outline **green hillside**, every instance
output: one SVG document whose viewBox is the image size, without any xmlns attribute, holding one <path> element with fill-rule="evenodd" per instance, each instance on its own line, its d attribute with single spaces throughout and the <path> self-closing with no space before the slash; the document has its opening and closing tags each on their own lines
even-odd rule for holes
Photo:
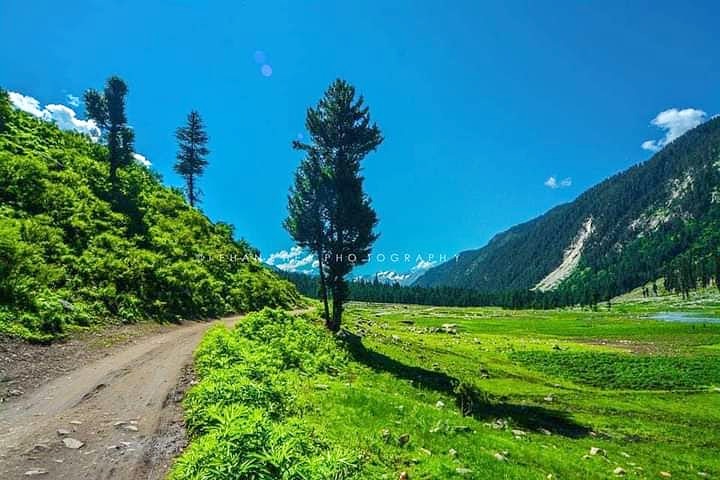
<svg viewBox="0 0 720 480">
<path fill-rule="evenodd" d="M 204 318 L 259 309 L 265 306 L 290 306 L 299 302 L 299 295 L 292 285 L 278 278 L 255 260 L 258 253 L 245 241 L 236 241 L 232 225 L 211 222 L 201 211 L 188 206 L 180 191 L 163 186 L 157 175 L 138 163 L 119 170 L 116 185 L 110 183 L 106 148 L 77 133 L 60 131 L 57 127 L 11 108 L 4 92 L 0 96 L 0 331 L 36 340 L 49 340 L 76 326 L 83 326 L 115 320 L 127 322 L 143 319 L 174 320 L 178 318 Z"/>
<path fill-rule="evenodd" d="M 718 275 L 718 247 L 720 243 L 720 194 L 720 118 L 715 118 L 686 133 L 648 160 L 606 180 L 582 194 L 575 201 L 556 207 L 539 217 L 498 234 L 483 248 L 461 253 L 457 261 L 453 260 L 430 270 L 415 283 L 419 286 L 445 286 L 471 288 L 486 292 L 529 289 L 538 285 L 566 259 L 566 252 L 581 239 L 584 226 L 588 226 L 588 235 L 582 242 L 580 262 L 553 283 L 549 280 L 546 288 L 563 290 L 584 302 L 583 296 L 612 297 L 662 276 L 669 277 L 669 287 L 678 290 L 692 289 L 698 283 L 707 285 L 711 278 Z"/>
</svg>

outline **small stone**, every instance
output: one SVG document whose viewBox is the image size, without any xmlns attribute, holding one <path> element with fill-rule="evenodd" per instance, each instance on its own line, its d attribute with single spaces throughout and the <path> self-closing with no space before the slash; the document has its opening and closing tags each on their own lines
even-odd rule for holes
<svg viewBox="0 0 720 480">
<path fill-rule="evenodd" d="M 81 425 L 82 423 L 83 422 L 76 420 L 72 420 L 74 421 L 70 421 L 69 424 L 76 425 Z"/>
<path fill-rule="evenodd" d="M 436 408 L 443 408 L 445 405 L 443 401 L 439 400 L 436 403 Z"/>
<path fill-rule="evenodd" d="M 25 476 L 31 476 L 44 475 L 48 473 L 48 471 L 47 470 L 36 468 L 38 469 L 33 469 L 29 470 L 24 473 Z"/>
<path fill-rule="evenodd" d="M 69 430 L 65 429 L 58 429 L 57 432 L 58 435 L 61 436 L 65 436 L 70 434 L 71 433 Z"/>
<path fill-rule="evenodd" d="M 622 467 L 618 467 L 613 470 L 614 475 L 623 476 L 627 473 L 626 472 Z"/>
<path fill-rule="evenodd" d="M 68 448 L 73 449 L 78 449 L 84 446 L 83 442 L 76 439 L 69 437 L 65 437 L 62 441 L 64 445 Z"/>
<path fill-rule="evenodd" d="M 543 434 L 548 436 L 552 435 L 551 431 L 545 428 L 540 428 L 538 431 Z"/>
<path fill-rule="evenodd" d="M 496 460 L 501 461 L 507 461 L 507 457 L 501 453 L 498 452 L 493 455 Z"/>
<path fill-rule="evenodd" d="M 605 456 L 606 453 L 604 449 L 596 447 L 591 447 L 590 450 L 590 455 L 598 455 Z"/>
<path fill-rule="evenodd" d="M 410 440 L 410 435 L 406 433 L 404 434 L 402 434 L 398 439 L 398 443 L 401 447 L 406 445 Z"/>
<path fill-rule="evenodd" d="M 125 430 L 129 431 L 136 432 L 138 431 L 138 427 L 134 425 L 130 424 L 126 425 L 125 424 L 122 428 Z"/>
<path fill-rule="evenodd" d="M 10 396 L 19 396 L 23 395 L 24 392 L 21 390 L 17 389 L 13 389 L 8 392 Z M 45 473 L 47 473 L 46 471 Z"/>
<path fill-rule="evenodd" d="M 664 471 L 660 471 L 659 474 L 661 477 L 668 478 L 672 477 L 672 474 L 670 472 Z"/>
<path fill-rule="evenodd" d="M 118 427 L 123 426 L 128 424 L 128 422 L 126 421 L 124 421 L 120 420 L 122 421 L 117 421 L 113 423 L 113 426 Z"/>
<path fill-rule="evenodd" d="M 510 431 L 512 432 L 512 434 L 516 436 L 525 436 L 526 434 L 526 432 L 522 430 L 514 429 Z"/>
<path fill-rule="evenodd" d="M 409 480 L 409 476 L 408 473 L 403 471 L 403 472 L 400 473 L 399 480 Z"/>
<path fill-rule="evenodd" d="M 429 456 L 432 456 L 432 452 L 428 449 L 424 448 L 420 448 L 420 451 Z"/>
</svg>

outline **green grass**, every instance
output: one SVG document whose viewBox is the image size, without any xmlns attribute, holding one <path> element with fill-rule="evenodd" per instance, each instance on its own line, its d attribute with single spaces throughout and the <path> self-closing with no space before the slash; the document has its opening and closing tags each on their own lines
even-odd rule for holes
<svg viewBox="0 0 720 480">
<path fill-rule="evenodd" d="M 519 361 L 527 367 L 536 369 L 554 376 L 566 378 L 578 383 L 610 389 L 655 390 L 705 389 L 712 384 L 720 384 L 720 356 L 696 357 L 689 358 L 677 357 L 642 356 L 601 352 L 565 352 L 524 351 L 513 353 L 509 358 Z"/>
<path fill-rule="evenodd" d="M 673 478 L 717 478 L 720 474 L 720 379 L 718 374 L 720 353 L 720 324 L 699 325 L 654 321 L 647 317 L 654 310 L 644 303 L 640 310 L 632 304 L 597 312 L 578 310 L 546 311 L 509 311 L 493 308 L 461 308 L 352 304 L 348 309 L 344 325 L 354 334 L 318 355 L 309 348 L 297 347 L 320 360 L 334 350 L 347 356 L 329 369 L 300 371 L 294 366 L 283 372 L 284 402 L 265 403 L 264 412 L 276 425 L 290 426 L 333 452 L 329 477 L 313 469 L 308 478 L 398 479 L 403 471 L 412 479 L 464 478 L 535 479 L 613 478 L 615 468 L 624 468 L 627 478 L 660 478 L 660 472 L 670 472 Z M 242 368 L 243 359 L 218 364 L 221 369 Z M 443 333 L 441 325 L 455 323 L 457 334 Z M 200 351 L 197 362 L 203 372 L 203 358 L 211 358 Z M 228 356 L 213 348 L 212 359 Z M 331 470 L 341 463 L 353 467 L 342 470 Z M 592 447 L 602 449 L 602 454 L 590 455 Z M 655 311 L 671 309 L 659 302 Z M 279 473 L 271 478 L 297 478 Z M 242 391 L 247 382 L 237 382 Z M 239 404 L 247 404 L 239 393 Z M 253 337 L 263 345 L 266 339 Z"/>
</svg>

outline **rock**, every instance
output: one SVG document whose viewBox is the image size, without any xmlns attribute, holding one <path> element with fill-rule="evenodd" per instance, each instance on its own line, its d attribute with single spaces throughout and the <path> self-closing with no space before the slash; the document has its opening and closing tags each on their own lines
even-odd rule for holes
<svg viewBox="0 0 720 480">
<path fill-rule="evenodd" d="M 403 471 L 403 472 L 400 473 L 399 480 L 409 480 L 409 476 L 408 473 Z"/>
<path fill-rule="evenodd" d="M 452 448 L 448 451 L 448 455 L 452 457 L 456 457 L 458 452 L 454 449 Z"/>
<path fill-rule="evenodd" d="M 420 448 L 420 451 L 429 456 L 432 456 L 432 452 L 429 450 L 425 448 Z"/>
<path fill-rule="evenodd" d="M 118 427 L 123 426 L 128 424 L 129 422 L 120 420 L 122 421 L 117 421 L 113 423 L 113 426 Z"/>
<path fill-rule="evenodd" d="M 448 323 L 447 324 L 443 324 L 441 327 L 441 331 L 445 333 L 452 334 L 454 334 L 453 335 L 458 333 L 456 324 L 452 324 Z"/>
<path fill-rule="evenodd" d="M 458 467 L 457 469 L 456 467 L 456 473 L 458 473 L 460 475 L 466 475 L 471 473 L 474 472 L 470 469 L 462 467 Z"/>
<path fill-rule="evenodd" d="M 540 428 L 538 431 L 543 434 L 548 436 L 552 435 L 551 431 L 545 428 Z"/>
<path fill-rule="evenodd" d="M 122 428 L 125 430 L 129 431 L 136 432 L 138 431 L 138 427 L 136 425 L 128 424 L 129 425 L 124 425 Z"/>
<path fill-rule="evenodd" d="M 670 472 L 664 471 L 660 471 L 659 474 L 661 477 L 668 478 L 672 477 L 672 474 Z"/>
<path fill-rule="evenodd" d="M 74 425 L 81 425 L 82 423 L 83 422 L 76 420 L 72 420 L 74 421 L 70 421 L 69 424 Z"/>
<path fill-rule="evenodd" d="M 69 437 L 65 437 L 62 441 L 65 446 L 66 447 L 72 449 L 78 449 L 84 446 L 83 442 L 76 439 Z"/>
<path fill-rule="evenodd" d="M 31 476 L 44 475 L 48 473 L 48 471 L 47 470 L 36 468 L 38 469 L 33 469 L 29 470 L 24 473 L 25 476 Z"/>
<path fill-rule="evenodd" d="M 407 433 L 403 434 L 398 438 L 398 444 L 402 447 L 409 443 L 410 439 L 410 435 Z"/>
<path fill-rule="evenodd" d="M 516 436 L 525 436 L 526 434 L 526 432 L 522 430 L 514 429 L 510 431 L 512 432 L 512 434 Z"/>
<path fill-rule="evenodd" d="M 618 467 L 613 470 L 614 475 L 623 476 L 627 473 L 626 472 L 622 467 Z"/>
<path fill-rule="evenodd" d="M 443 408 L 445 405 L 443 401 L 439 400 L 436 403 L 436 408 Z"/>
<path fill-rule="evenodd" d="M 493 455 L 496 460 L 501 461 L 507 461 L 507 457 L 501 453 L 498 452 Z"/>
<path fill-rule="evenodd" d="M 591 447 L 590 450 L 590 455 L 598 455 L 605 456 L 606 454 L 605 450 L 601 448 L 595 447 Z"/>
<path fill-rule="evenodd" d="M 48 445 L 41 443 L 37 443 L 39 444 L 36 444 L 30 449 L 25 453 L 27 454 L 38 453 L 40 452 L 49 450 L 49 449 Z"/>
<path fill-rule="evenodd" d="M 11 396 L 19 396 L 23 395 L 24 392 L 22 390 L 16 389 L 12 389 L 14 390 L 11 390 L 7 393 Z"/>
<path fill-rule="evenodd" d="M 71 433 L 69 430 L 65 429 L 58 429 L 57 432 L 58 435 L 61 436 L 66 436 L 70 434 Z"/>
</svg>

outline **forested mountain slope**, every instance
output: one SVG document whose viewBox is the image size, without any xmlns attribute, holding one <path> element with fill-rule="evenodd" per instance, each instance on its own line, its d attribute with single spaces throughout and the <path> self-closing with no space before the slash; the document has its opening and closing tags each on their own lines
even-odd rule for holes
<svg viewBox="0 0 720 480">
<path fill-rule="evenodd" d="M 235 241 L 232 225 L 211 222 L 199 209 L 190 208 L 179 191 L 163 186 L 157 176 L 146 167 L 136 164 L 120 169 L 114 183 L 110 181 L 106 147 L 95 143 L 81 134 L 61 131 L 53 125 L 11 108 L 5 94 L 0 91 L 0 331 L 42 340 L 61 334 L 69 325 L 83 325 L 115 319 L 129 321 L 144 318 L 171 319 L 180 318 L 203 318 L 258 309 L 264 306 L 288 306 L 296 303 L 300 296 L 290 283 L 280 279 L 256 261 L 257 252 L 244 241 Z"/>
<path fill-rule="evenodd" d="M 604 181 L 579 196 L 575 201 L 555 207 L 543 215 L 497 235 L 483 248 L 461 253 L 459 257 L 430 270 L 415 282 L 419 286 L 448 286 L 472 288 L 487 292 L 530 289 L 564 291 L 571 295 L 607 297 L 622 293 L 661 276 L 667 276 L 670 287 L 686 290 L 698 282 L 706 283 L 719 273 L 718 251 L 720 226 L 720 118 L 714 118 L 678 138 L 650 159 Z"/>
</svg>

